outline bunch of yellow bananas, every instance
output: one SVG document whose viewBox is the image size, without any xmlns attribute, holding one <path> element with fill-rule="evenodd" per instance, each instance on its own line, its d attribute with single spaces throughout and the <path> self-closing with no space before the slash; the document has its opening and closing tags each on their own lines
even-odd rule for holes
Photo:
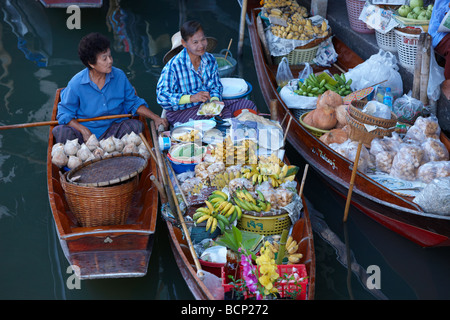
<svg viewBox="0 0 450 320">
<path fill-rule="evenodd" d="M 265 212 L 270 211 L 271 207 L 270 202 L 266 201 L 263 194 L 258 190 L 257 191 L 258 197 L 256 200 L 252 195 L 247 189 L 243 188 L 238 188 L 240 189 L 236 189 L 233 198 L 234 202 L 242 209 L 249 211 L 254 211 L 258 212 L 265 211 Z"/>
<path fill-rule="evenodd" d="M 234 179 L 236 178 L 240 178 L 242 173 L 238 172 L 230 171 L 229 172 L 225 171 L 225 172 L 217 174 L 212 177 L 210 177 L 210 185 L 217 188 L 218 190 L 222 190 L 225 186 L 228 186 L 229 182 Z"/>
<path fill-rule="evenodd" d="M 299 246 L 296 240 L 294 240 L 292 236 L 289 236 L 286 242 L 285 250 L 285 254 L 284 257 L 288 259 L 289 263 L 293 264 L 298 263 L 303 256 L 303 254 L 297 252 Z M 274 241 L 273 243 L 269 243 L 268 246 L 274 254 L 279 252 L 279 249 L 280 245 L 278 242 Z"/>
<path fill-rule="evenodd" d="M 211 155 L 215 157 L 217 161 L 223 162 L 226 166 L 235 165 L 240 165 L 253 163 L 257 163 L 257 146 L 255 142 L 251 140 L 247 139 L 241 141 L 235 145 L 228 135 L 224 140 L 224 141 L 217 144 L 211 151 Z"/>
<path fill-rule="evenodd" d="M 206 221 L 206 231 L 210 231 L 211 234 L 216 231 L 217 226 L 219 226 L 222 233 L 229 224 L 228 220 L 222 215 L 217 213 L 211 203 L 207 200 L 205 200 L 206 207 L 201 207 L 197 208 L 193 216 L 194 221 L 197 225 L 205 221 Z"/>
<path fill-rule="evenodd" d="M 289 181 L 293 181 L 298 170 L 297 166 L 284 164 L 274 163 L 273 161 L 269 161 L 265 162 L 261 161 L 256 165 L 252 165 L 252 168 L 244 167 L 241 170 L 241 172 L 243 177 L 249 180 L 254 184 L 260 184 L 265 181 L 269 181 L 272 185 L 275 188 L 284 182 Z"/>
</svg>

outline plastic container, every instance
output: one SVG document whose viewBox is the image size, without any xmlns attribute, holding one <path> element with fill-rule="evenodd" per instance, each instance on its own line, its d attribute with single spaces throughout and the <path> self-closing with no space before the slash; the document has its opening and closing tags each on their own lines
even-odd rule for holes
<svg viewBox="0 0 450 320">
<path fill-rule="evenodd" d="M 243 214 L 241 219 L 237 222 L 237 228 L 243 230 L 265 235 L 266 236 L 268 235 L 281 234 L 284 229 L 288 229 L 291 225 L 291 220 L 288 213 L 274 216 L 264 216 L 262 217 L 245 214 Z"/>
<path fill-rule="evenodd" d="M 420 34 L 420 30 L 416 31 L 403 32 L 397 29 L 395 30 L 396 38 L 396 44 L 398 52 L 399 64 L 406 69 L 411 72 L 413 72 L 415 67 L 415 62 Z"/>
<path fill-rule="evenodd" d="M 384 34 L 378 31 L 375 31 L 376 39 L 378 45 L 380 49 L 387 51 L 393 52 L 397 52 L 396 39 L 394 29 L 393 29 L 388 32 Z"/>
<path fill-rule="evenodd" d="M 350 22 L 350 26 L 354 31 L 362 33 L 374 33 L 374 29 L 370 29 L 368 28 L 366 23 L 360 20 L 359 21 L 359 17 L 365 4 L 365 0 L 346 0 L 346 3 L 349 21 Z"/>
<path fill-rule="evenodd" d="M 278 56 L 274 57 L 275 64 L 279 64 L 283 58 L 283 57 L 287 57 L 290 66 L 291 65 L 299 65 L 306 62 L 311 62 L 316 56 L 319 47 L 318 45 L 316 46 L 311 48 L 303 49 L 296 49 L 292 50 L 289 54 L 282 56 Z"/>
<path fill-rule="evenodd" d="M 391 92 L 391 88 L 389 87 L 387 87 L 385 93 L 383 100 L 383 104 L 387 105 L 392 111 L 393 101 L 393 96 Z"/>
<path fill-rule="evenodd" d="M 303 264 L 295 264 L 289 265 L 277 265 L 278 273 L 281 279 L 274 284 L 278 291 L 280 298 L 292 298 L 293 294 L 296 300 L 307 300 L 307 293 L 308 277 L 305 265 Z M 233 285 L 228 282 L 230 280 L 224 267 L 221 269 L 222 277 L 222 285 L 225 293 L 230 291 L 233 289 Z M 242 288 L 241 289 L 242 293 L 245 299 L 247 299 L 254 296 L 254 294 L 250 294 Z M 297 273 L 299 275 L 300 279 L 296 281 L 293 278 L 293 273 Z M 239 272 L 238 278 L 240 278 L 242 274 L 242 267 L 241 265 Z M 290 281 L 282 281 L 287 279 L 286 278 Z"/>
<path fill-rule="evenodd" d="M 194 171 L 197 163 L 188 164 L 177 162 L 169 158 L 169 159 L 176 174 L 178 174 L 189 171 Z"/>
</svg>

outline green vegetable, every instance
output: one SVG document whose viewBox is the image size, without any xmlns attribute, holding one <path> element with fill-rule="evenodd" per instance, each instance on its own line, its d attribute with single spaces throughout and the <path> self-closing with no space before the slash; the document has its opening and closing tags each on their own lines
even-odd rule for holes
<svg viewBox="0 0 450 320">
<path fill-rule="evenodd" d="M 427 16 L 427 11 L 424 11 L 422 12 L 418 15 L 417 20 L 429 20 L 429 18 Z"/>
<path fill-rule="evenodd" d="M 410 19 L 417 19 L 417 14 L 413 12 L 409 12 L 411 13 L 408 13 L 407 18 Z"/>
<path fill-rule="evenodd" d="M 403 17 L 407 17 L 408 13 L 412 12 L 411 11 L 411 8 L 407 5 L 402 5 L 398 10 L 399 15 Z"/>
<path fill-rule="evenodd" d="M 423 7 L 423 0 L 410 0 L 409 6 L 412 8 L 419 7 Z"/>
<path fill-rule="evenodd" d="M 412 9 L 412 12 L 416 13 L 418 15 L 423 11 L 424 11 L 426 10 L 422 7 L 416 7 Z"/>
</svg>

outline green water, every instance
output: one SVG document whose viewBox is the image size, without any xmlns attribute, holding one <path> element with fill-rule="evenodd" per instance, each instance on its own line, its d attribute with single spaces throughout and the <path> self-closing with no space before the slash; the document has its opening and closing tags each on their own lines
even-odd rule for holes
<svg viewBox="0 0 450 320">
<path fill-rule="evenodd" d="M 171 47 L 170 38 L 178 29 L 180 20 L 197 19 L 202 23 L 207 34 L 218 39 L 217 52 L 226 48 L 233 38 L 231 51 L 236 57 L 239 34 L 240 7 L 236 1 L 215 1 L 209 0 L 187 1 L 119 1 L 105 1 L 101 9 L 81 9 L 81 30 L 69 30 L 65 24 L 69 16 L 64 9 L 46 9 L 36 1 L 1 0 L 0 45 L 0 121 L 2 125 L 50 120 L 56 88 L 65 86 L 70 78 L 83 67 L 77 57 L 77 45 L 82 36 L 95 30 L 110 36 L 115 66 L 124 70 L 140 96 L 146 99 L 154 112 L 162 110 L 157 106 L 155 91 L 163 56 Z M 71 288 L 67 283 L 71 275 L 56 234 L 47 195 L 45 164 L 48 132 L 48 127 L 8 130 L 0 133 L 0 299 L 46 299 L 50 300 L 77 299 L 138 299 L 161 300 L 193 298 L 176 266 L 168 241 L 167 232 L 162 220 L 158 221 L 153 252 L 150 261 L 148 274 L 143 278 L 81 281 L 81 289 Z M 423 249 L 387 230 L 353 209 L 345 230 L 342 224 L 344 203 L 332 195 L 323 185 L 314 171 L 309 171 L 305 195 L 311 203 L 317 260 L 316 299 L 450 299 L 448 269 L 450 257 L 448 248 Z M 238 73 L 253 85 L 251 96 L 261 110 L 267 111 L 257 80 L 248 39 L 246 35 Z M 381 289 L 368 290 L 365 286 L 368 275 L 366 271 L 370 265 L 378 265 L 381 271 Z M 354 271 L 349 281 L 345 254 L 349 245 L 354 258 Z M 294 150 L 288 149 L 288 155 L 293 163 L 303 168 L 304 162 Z"/>
</svg>

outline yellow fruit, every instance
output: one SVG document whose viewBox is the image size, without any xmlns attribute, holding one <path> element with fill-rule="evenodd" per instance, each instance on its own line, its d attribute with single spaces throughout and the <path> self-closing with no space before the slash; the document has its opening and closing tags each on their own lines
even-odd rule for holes
<svg viewBox="0 0 450 320">
<path fill-rule="evenodd" d="M 204 221 L 209 219 L 211 216 L 206 214 L 204 215 L 197 220 L 196 223 L 199 224 Z"/>
</svg>

